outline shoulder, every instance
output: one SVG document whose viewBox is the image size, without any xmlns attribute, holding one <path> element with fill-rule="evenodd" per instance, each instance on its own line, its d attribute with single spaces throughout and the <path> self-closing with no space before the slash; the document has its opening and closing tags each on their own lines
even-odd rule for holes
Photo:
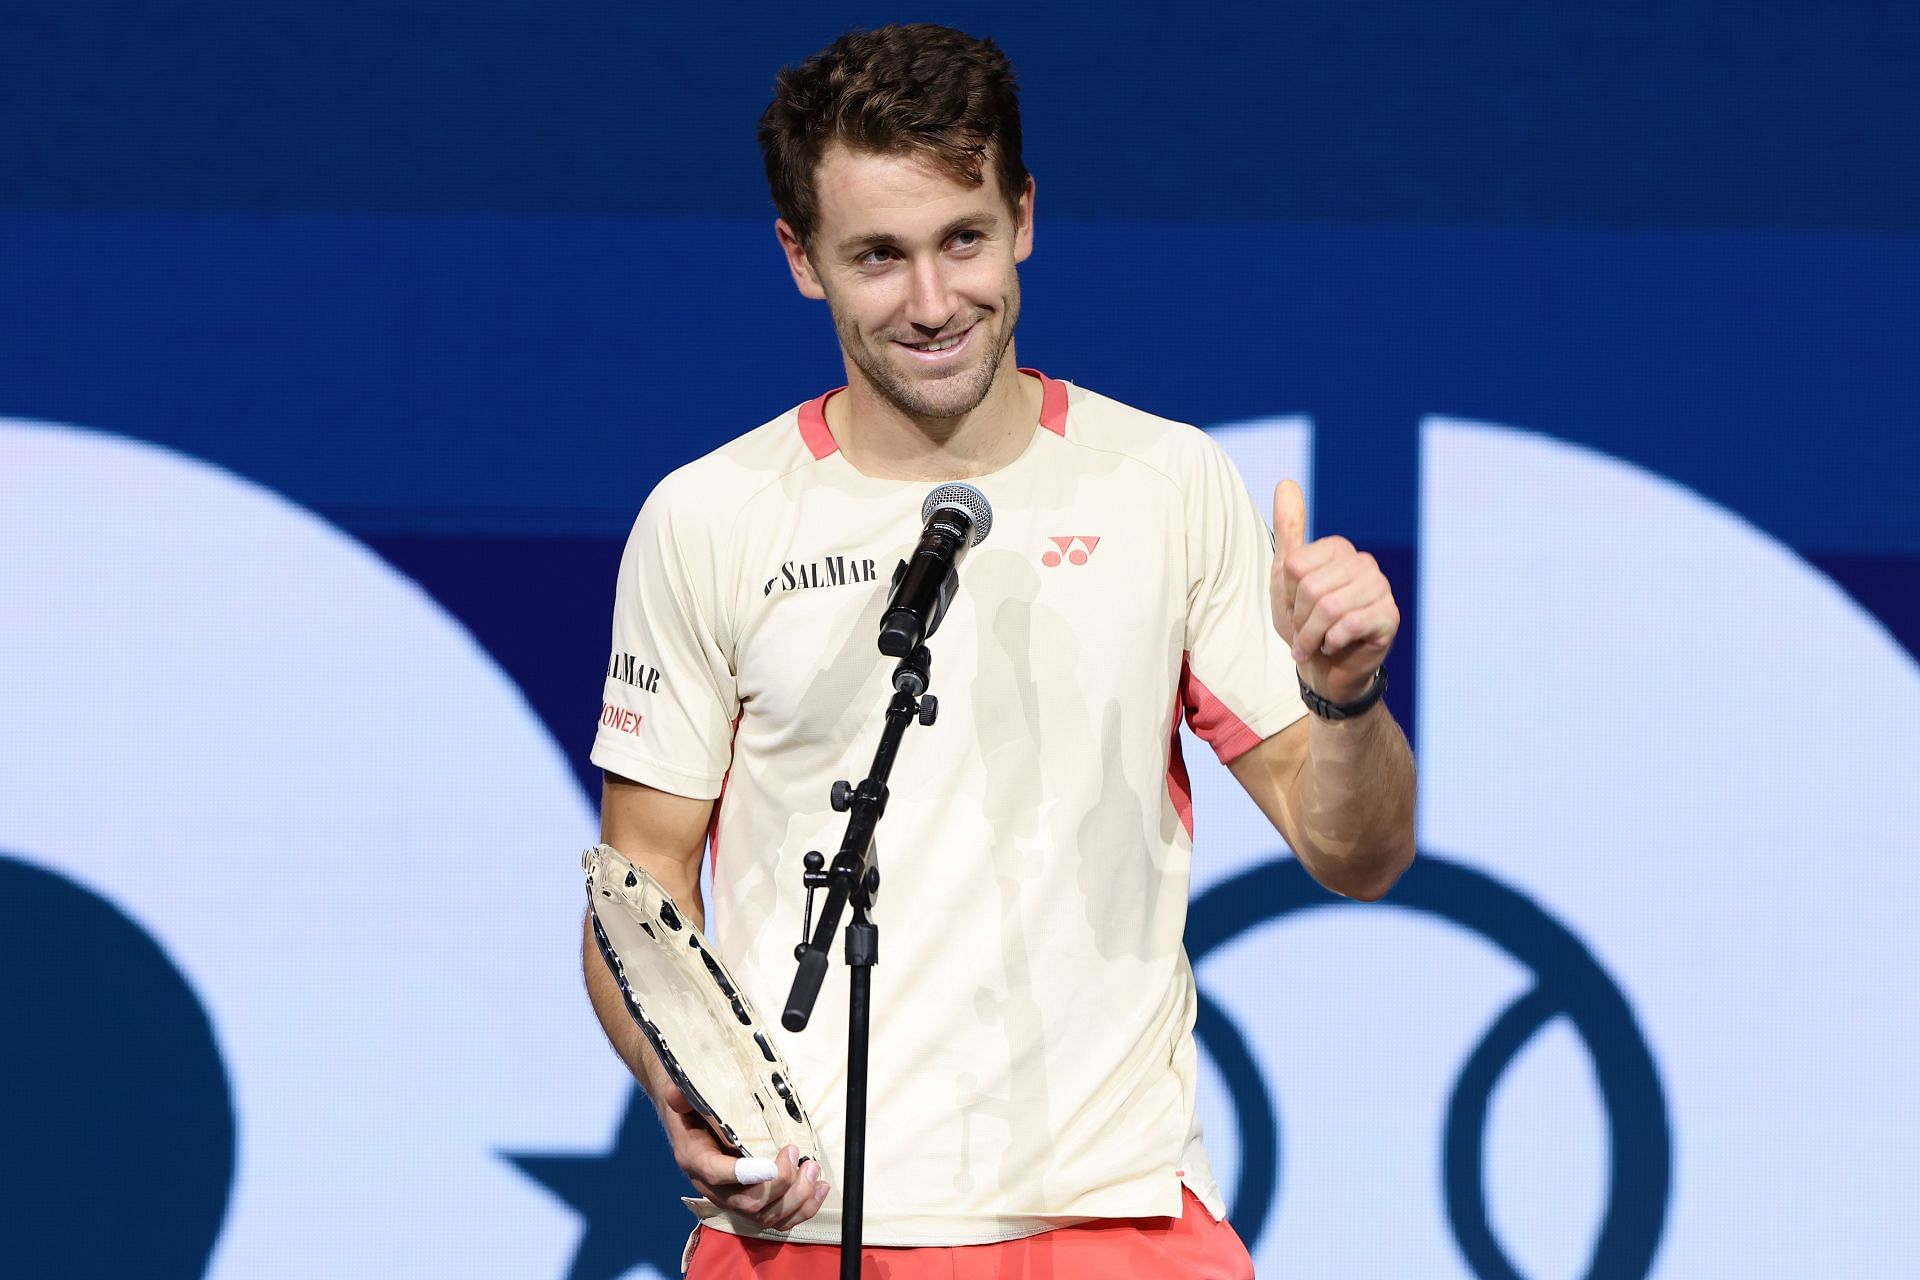
<svg viewBox="0 0 1920 1280">
<path fill-rule="evenodd" d="M 731 528 L 744 513 L 794 472 L 816 464 L 818 459 L 802 434 L 802 416 L 818 401 L 795 407 L 669 473 L 656 484 L 641 510 L 638 525 L 658 524 L 688 535 L 697 531 L 722 532 Z"/>
<path fill-rule="evenodd" d="M 1081 447 L 1125 456 L 1158 473 L 1185 491 L 1233 467 L 1224 450 L 1206 432 L 1189 423 L 1160 416 L 1071 383 L 1065 383 L 1067 412 L 1064 439 Z"/>
</svg>

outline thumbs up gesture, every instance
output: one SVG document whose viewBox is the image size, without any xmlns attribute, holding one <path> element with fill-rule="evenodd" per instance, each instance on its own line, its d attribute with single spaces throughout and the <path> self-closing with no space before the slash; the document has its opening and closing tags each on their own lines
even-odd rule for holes
<svg viewBox="0 0 1920 1280">
<path fill-rule="evenodd" d="M 1335 536 L 1306 541 L 1306 514 L 1302 490 L 1293 480 L 1281 481 L 1272 500 L 1275 555 L 1270 576 L 1275 629 L 1290 645 L 1299 673 L 1316 693 L 1334 703 L 1350 702 L 1368 690 L 1397 633 L 1400 616 L 1388 582 L 1373 556 L 1357 550 L 1347 539 Z"/>
</svg>

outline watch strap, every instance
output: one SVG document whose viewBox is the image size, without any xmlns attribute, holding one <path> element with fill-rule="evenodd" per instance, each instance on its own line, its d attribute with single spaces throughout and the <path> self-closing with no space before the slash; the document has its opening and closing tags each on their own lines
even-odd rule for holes
<svg viewBox="0 0 1920 1280">
<path fill-rule="evenodd" d="M 1387 686 L 1387 678 L 1384 669 L 1377 669 L 1368 688 L 1355 698 L 1343 703 L 1334 703 L 1319 694 L 1310 687 L 1304 677 L 1297 674 L 1301 696 L 1309 710 L 1324 721 L 1337 722 L 1355 718 L 1369 710 L 1383 697 Z"/>
</svg>

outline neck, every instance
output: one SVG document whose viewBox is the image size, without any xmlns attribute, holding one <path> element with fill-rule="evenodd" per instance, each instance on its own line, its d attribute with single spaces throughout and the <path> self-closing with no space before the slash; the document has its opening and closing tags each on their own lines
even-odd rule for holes
<svg viewBox="0 0 1920 1280">
<path fill-rule="evenodd" d="M 1010 345 L 985 398 L 972 411 L 954 418 L 923 418 L 907 413 L 874 390 L 849 361 L 847 391 L 829 399 L 825 407 L 828 426 L 846 459 L 859 471 L 874 478 L 924 480 L 961 480 L 985 475 L 1007 466 L 1024 452 L 1037 428 L 1044 390 L 1039 380 L 1019 373 Z"/>
</svg>

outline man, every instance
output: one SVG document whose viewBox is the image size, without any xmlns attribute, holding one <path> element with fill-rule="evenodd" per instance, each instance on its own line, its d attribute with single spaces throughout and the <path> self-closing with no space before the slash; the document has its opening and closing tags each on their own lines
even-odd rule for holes
<svg viewBox="0 0 1920 1280">
<path fill-rule="evenodd" d="M 892 565 L 917 539 L 922 499 L 937 482 L 968 480 L 993 504 L 993 532 L 967 559 L 953 605 L 930 645 L 941 718 L 904 741 L 880 833 L 882 963 L 876 970 L 866 1241 L 899 1250 L 888 1274 L 1251 1275 L 1205 1160 L 1195 1116 L 1194 982 L 1182 948 L 1192 834 L 1176 720 L 1182 709 L 1322 884 L 1353 897 L 1378 898 L 1412 858 L 1413 772 L 1405 741 L 1378 696 L 1399 613 L 1377 564 L 1338 537 L 1305 542 L 1301 491 L 1289 481 L 1276 492 L 1271 540 L 1233 467 L 1207 436 L 1015 365 L 1020 264 L 1032 250 L 1035 186 L 1023 167 L 1012 70 L 993 43 L 919 25 L 849 35 L 780 78 L 760 130 L 786 261 L 801 293 L 828 302 L 848 381 L 668 477 L 646 501 L 623 559 L 613 628 L 616 660 L 593 758 L 606 772 L 602 833 L 704 922 L 699 858 L 711 843 L 718 949 L 761 1010 L 782 1008 L 801 931 L 803 853 L 836 848 L 845 820 L 827 802 L 833 779 L 859 776 L 877 740 L 892 665 L 874 647 Z M 749 1188 L 652 1057 L 589 942 L 588 987 L 607 1034 L 656 1102 L 679 1164 L 705 1199 L 690 1275 L 834 1276 L 838 1201 L 816 1165 L 783 1151 L 774 1181 Z M 833 977 L 807 1031 L 781 1040 L 829 1157 L 838 1159 L 843 1124 L 845 992 Z"/>
</svg>

